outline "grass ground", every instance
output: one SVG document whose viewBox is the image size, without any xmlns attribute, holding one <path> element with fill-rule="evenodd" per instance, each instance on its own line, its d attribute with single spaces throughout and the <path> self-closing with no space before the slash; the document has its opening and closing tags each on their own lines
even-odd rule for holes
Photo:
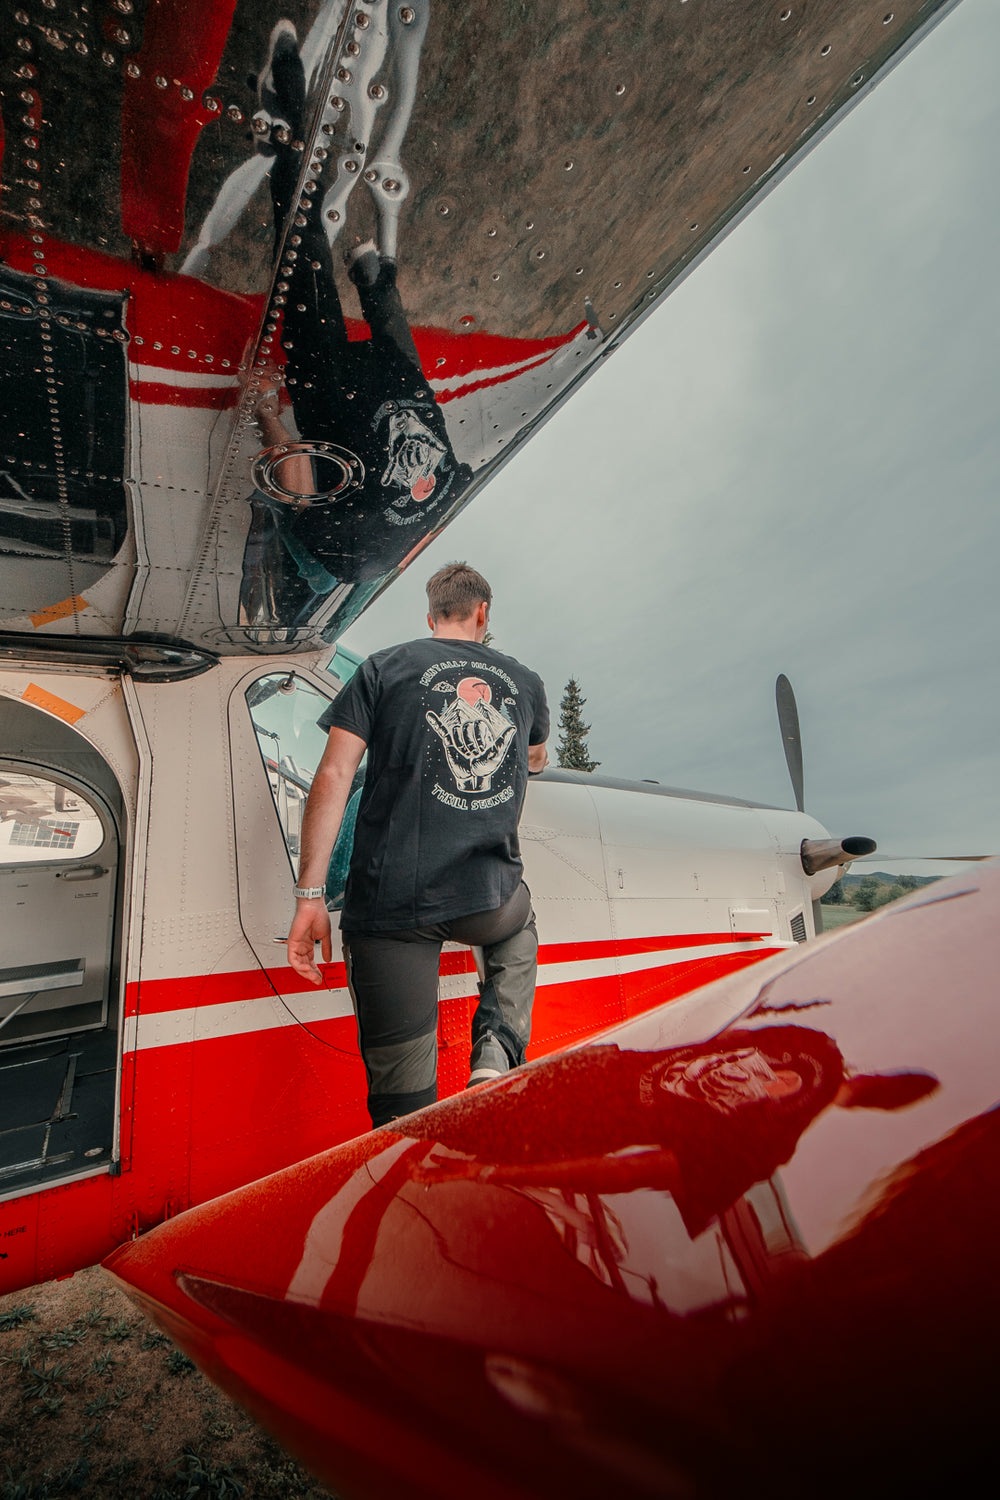
<svg viewBox="0 0 1000 1500">
<path fill-rule="evenodd" d="M 74 1496 L 102 1500 L 255 1500 L 260 1496 L 292 1500 L 336 1500 L 292 1460 L 250 1418 L 206 1380 L 181 1351 L 143 1317 L 97 1266 L 67 1279 L 0 1297 L 0 1500 L 46 1500 Z"/>
<path fill-rule="evenodd" d="M 838 927 L 858 921 L 868 914 L 848 904 L 842 905 L 826 905 L 822 907 L 824 932 Z"/>
</svg>

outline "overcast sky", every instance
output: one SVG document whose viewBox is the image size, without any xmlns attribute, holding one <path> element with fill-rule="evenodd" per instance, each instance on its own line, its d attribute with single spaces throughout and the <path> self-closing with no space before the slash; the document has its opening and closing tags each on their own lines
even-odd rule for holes
<svg viewBox="0 0 1000 1500">
<path fill-rule="evenodd" d="M 1000 243 L 998 176 L 1000 9 L 995 0 L 965 0 L 688 278 L 343 639 L 361 653 L 422 633 L 425 578 L 448 559 L 469 559 L 494 585 L 494 644 L 541 671 L 556 718 L 565 681 L 575 674 L 588 700 L 591 753 L 608 773 L 792 805 L 774 709 L 774 677 L 783 670 L 796 688 L 804 742 L 806 807 L 835 834 L 869 833 L 885 853 L 1000 852 L 998 630 Z M 907 862 L 892 869 L 951 874 L 957 867 Z"/>
</svg>

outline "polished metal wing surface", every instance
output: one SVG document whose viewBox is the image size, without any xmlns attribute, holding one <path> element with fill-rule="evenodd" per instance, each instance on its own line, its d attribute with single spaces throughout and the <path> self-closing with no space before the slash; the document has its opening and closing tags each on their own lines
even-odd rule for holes
<svg viewBox="0 0 1000 1500">
<path fill-rule="evenodd" d="M 741 215 L 955 0 L 460 0 L 31 0 L 3 3 L 0 271 L 3 407 L 0 452 L 0 629 L 7 639 L 155 638 L 220 653 L 301 651 L 334 639 Z"/>
</svg>

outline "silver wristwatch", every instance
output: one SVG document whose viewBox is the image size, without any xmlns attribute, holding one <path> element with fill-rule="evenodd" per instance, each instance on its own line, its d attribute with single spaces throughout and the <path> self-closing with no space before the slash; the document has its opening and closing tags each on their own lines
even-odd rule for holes
<svg viewBox="0 0 1000 1500">
<path fill-rule="evenodd" d="M 305 888 L 295 885 L 293 888 L 293 895 L 298 899 L 313 899 L 326 896 L 325 886 L 318 886 Z"/>
</svg>

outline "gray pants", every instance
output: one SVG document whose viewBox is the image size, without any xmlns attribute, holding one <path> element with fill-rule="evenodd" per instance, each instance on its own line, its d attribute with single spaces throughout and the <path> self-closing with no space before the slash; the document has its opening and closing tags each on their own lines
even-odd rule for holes
<svg viewBox="0 0 1000 1500">
<path fill-rule="evenodd" d="M 358 1022 L 359 1044 L 368 1079 L 368 1108 L 374 1127 L 434 1102 L 437 1096 L 437 1007 L 439 959 L 442 943 L 448 939 L 484 949 L 484 977 L 472 1026 L 471 1074 L 491 1077 L 523 1062 L 530 1031 L 537 962 L 538 938 L 528 890 L 523 883 L 503 907 L 430 927 L 380 934 L 353 932 L 344 935 L 344 953 L 348 982 Z"/>
</svg>

